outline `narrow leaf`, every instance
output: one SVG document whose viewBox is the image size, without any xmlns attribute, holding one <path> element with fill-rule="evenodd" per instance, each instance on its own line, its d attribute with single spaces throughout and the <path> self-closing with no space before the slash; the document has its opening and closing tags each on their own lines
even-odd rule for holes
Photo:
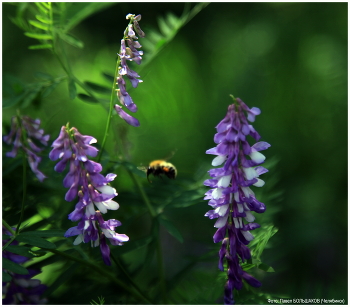
<svg viewBox="0 0 350 307">
<path fill-rule="evenodd" d="M 52 40 L 52 35 L 47 34 L 43 34 L 28 32 L 26 32 L 23 34 L 29 37 L 41 40 Z"/>
<path fill-rule="evenodd" d="M 21 107 L 24 108 L 29 106 L 37 97 L 41 89 L 41 88 L 40 84 L 38 87 L 34 88 L 30 91 L 26 91 L 26 94 L 22 102 Z"/>
<path fill-rule="evenodd" d="M 24 92 L 19 95 L 13 97 L 3 98 L 2 105 L 3 108 L 8 108 L 14 106 L 23 100 L 24 98 L 27 94 L 27 92 Z"/>
<path fill-rule="evenodd" d="M 12 276 L 7 273 L 3 271 L 2 274 L 2 282 L 10 282 L 12 280 Z"/>
<path fill-rule="evenodd" d="M 128 242 L 125 244 L 119 249 L 118 250 L 118 255 L 123 254 L 131 251 L 136 250 L 145 246 L 151 243 L 153 239 L 153 237 L 151 236 L 147 236 L 147 237 L 136 240 L 135 240 Z"/>
<path fill-rule="evenodd" d="M 102 73 L 103 76 L 107 81 L 112 83 L 116 81 L 114 81 L 114 76 L 108 73 Z"/>
<path fill-rule="evenodd" d="M 111 92 L 111 88 L 108 88 L 104 86 L 99 85 L 95 83 L 87 81 L 83 82 L 92 90 L 98 93 L 106 94 L 110 94 Z"/>
<path fill-rule="evenodd" d="M 46 15 L 48 14 L 48 10 L 43 6 L 41 2 L 35 2 L 35 4 L 36 4 L 40 11 Z"/>
<path fill-rule="evenodd" d="M 29 23 L 35 27 L 42 30 L 47 31 L 48 31 L 48 26 L 40 22 L 38 22 L 33 20 L 29 20 Z"/>
<path fill-rule="evenodd" d="M 2 263 L 3 269 L 5 269 L 14 273 L 19 274 L 25 275 L 29 274 L 28 270 L 20 265 L 11 261 L 8 259 L 3 257 L 2 259 Z"/>
<path fill-rule="evenodd" d="M 93 97 L 89 96 L 85 94 L 78 94 L 78 98 L 85 102 L 94 103 L 98 103 L 99 101 Z"/>
<path fill-rule="evenodd" d="M 275 270 L 270 266 L 263 263 L 262 263 L 257 267 L 260 269 L 266 272 L 275 272 Z"/>
<path fill-rule="evenodd" d="M 183 238 L 181 234 L 177 228 L 168 220 L 163 219 L 165 218 L 160 217 L 159 220 L 160 223 L 166 228 L 169 233 L 170 234 L 176 238 L 180 243 L 183 243 Z"/>
<path fill-rule="evenodd" d="M 6 251 L 23 256 L 31 258 L 32 256 L 33 258 L 33 254 L 29 252 L 30 250 L 30 248 L 25 246 L 10 245 L 6 247 Z"/>
<path fill-rule="evenodd" d="M 68 84 L 69 95 L 70 99 L 74 99 L 77 96 L 75 83 L 74 79 L 70 78 Z"/>
<path fill-rule="evenodd" d="M 52 44 L 42 44 L 40 45 L 32 45 L 27 48 L 33 50 L 40 49 L 50 49 L 52 48 Z"/>
<path fill-rule="evenodd" d="M 22 242 L 29 244 L 33 246 L 50 249 L 55 249 L 56 247 L 54 243 L 50 242 L 39 237 L 35 237 L 30 235 L 20 234 L 16 237 L 16 239 L 17 241 Z"/>
<path fill-rule="evenodd" d="M 49 74 L 41 72 L 36 72 L 33 74 L 35 78 L 43 80 L 51 80 L 54 78 Z"/>
<path fill-rule="evenodd" d="M 52 22 L 49 18 L 48 20 L 47 18 L 40 15 L 35 15 L 35 18 L 39 21 L 41 22 L 50 25 L 48 24 L 52 24 Z"/>
<path fill-rule="evenodd" d="M 22 232 L 20 233 L 27 236 L 40 237 L 63 237 L 65 232 L 66 231 L 60 230 L 38 230 L 36 231 L 32 231 Z"/>
<path fill-rule="evenodd" d="M 73 36 L 62 32 L 58 32 L 58 35 L 62 40 L 75 47 L 80 48 L 80 49 L 84 47 L 84 43 L 78 39 L 74 37 Z"/>
<path fill-rule="evenodd" d="M 50 95 L 55 88 L 56 88 L 59 83 L 57 82 L 52 83 L 51 85 L 44 89 L 41 95 L 44 98 Z"/>
</svg>

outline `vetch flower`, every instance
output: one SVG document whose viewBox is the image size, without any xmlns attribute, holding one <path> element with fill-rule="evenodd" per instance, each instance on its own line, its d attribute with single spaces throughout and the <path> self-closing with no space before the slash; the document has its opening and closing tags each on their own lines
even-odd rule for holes
<svg viewBox="0 0 350 307">
<path fill-rule="evenodd" d="M 27 158 L 29 165 L 31 169 L 38 179 L 42 182 L 46 177 L 38 168 L 41 158 L 36 154 L 44 150 L 34 143 L 39 142 L 43 145 L 47 146 L 47 143 L 50 137 L 49 135 L 44 135 L 44 130 L 40 128 L 40 120 L 36 119 L 34 120 L 28 116 L 19 116 L 13 116 L 11 120 L 11 128 L 9 134 L 3 137 L 3 141 L 9 145 L 13 145 L 12 151 L 6 153 L 6 156 L 14 158 L 16 157 L 20 148 L 22 149 L 23 154 L 25 154 Z"/>
<path fill-rule="evenodd" d="M 39 304 L 41 305 L 47 303 L 47 298 L 40 298 L 41 294 L 42 295 L 48 286 L 41 284 L 40 280 L 31 278 L 40 273 L 40 271 L 32 269 L 28 269 L 28 275 L 17 274 L 4 269 L 4 271 L 12 277 L 11 282 L 2 282 L 3 290 L 3 297 L 2 301 L 3 305 L 34 305 Z M 24 256 L 18 255 L 8 251 L 4 250 L 2 254 L 3 258 L 6 258 L 18 264 L 23 264 L 31 259 Z M 9 231 L 3 227 L 3 234 L 12 235 Z M 19 245 L 18 241 L 13 240 L 10 245 Z M 2 241 L 3 247 L 10 239 L 6 239 Z"/>
<path fill-rule="evenodd" d="M 121 225 L 119 221 L 112 219 L 105 222 L 101 214 L 105 213 L 109 210 L 118 210 L 119 204 L 111 199 L 118 195 L 116 191 L 109 183 L 115 179 L 116 175 L 111 173 L 104 176 L 101 174 L 102 168 L 101 164 L 88 159 L 88 156 L 93 157 L 97 156 L 98 150 L 90 144 L 97 143 L 96 139 L 90 136 L 80 134 L 78 130 L 74 127 L 69 130 L 68 123 L 67 126 L 63 126 L 58 137 L 52 144 L 53 148 L 49 155 L 51 160 L 61 159 L 55 166 L 56 172 L 63 172 L 69 162 L 69 171 L 63 181 L 63 186 L 69 189 L 66 194 L 65 201 L 72 201 L 78 197 L 78 201 L 75 206 L 75 208 L 67 217 L 72 221 L 77 221 L 78 225 L 70 228 L 65 232 L 65 237 L 77 236 L 73 244 L 75 245 L 90 242 L 92 247 L 96 247 L 100 245 L 102 257 L 106 265 L 111 265 L 109 247 L 107 246 L 105 238 L 108 238 L 112 245 L 121 245 L 130 239 L 124 234 L 115 233 L 114 228 Z"/>
<path fill-rule="evenodd" d="M 218 145 L 205 153 L 217 156 L 212 161 L 212 166 L 224 166 L 209 170 L 210 179 L 205 180 L 204 185 L 211 188 L 205 195 L 205 199 L 209 200 L 209 204 L 213 209 L 204 214 L 211 219 L 218 219 L 214 225 L 217 229 L 213 237 L 214 243 L 222 242 L 219 254 L 219 269 L 224 271 L 224 261 L 227 265 L 227 281 L 224 288 L 224 304 L 234 304 L 233 289 L 239 290 L 243 287 L 242 279 L 254 287 L 260 287 L 260 282 L 243 270 L 240 263 L 252 257 L 247 245 L 255 237 L 249 232 L 261 226 L 254 222 L 255 218 L 252 212 L 261 213 L 265 211 L 265 205 L 257 200 L 250 186 L 262 187 L 265 182 L 258 177 L 269 170 L 259 165 L 265 161 L 264 155 L 259 152 L 266 149 L 271 145 L 265 142 L 257 142 L 251 147 L 245 138 L 249 135 L 258 141 L 260 136 L 249 122 L 254 122 L 255 116 L 260 114 L 260 109 L 256 108 L 249 109 L 240 98 L 233 98 L 235 103 L 228 107 L 228 111 L 224 119 L 216 126 L 217 132 L 214 137 L 214 142 Z"/>
<path fill-rule="evenodd" d="M 126 107 L 130 111 L 134 113 L 137 111 L 137 107 L 126 90 L 126 84 L 123 77 L 126 76 L 131 83 L 132 87 L 136 88 L 141 81 L 142 81 L 137 73 L 129 68 L 127 61 L 132 61 L 139 65 L 141 64 L 143 51 L 137 50 L 143 46 L 137 41 L 136 33 L 141 37 L 145 37 L 144 33 L 141 29 L 138 22 L 141 20 L 141 15 L 128 14 L 126 17 L 130 22 L 124 33 L 124 37 L 121 41 L 121 46 L 119 56 L 117 73 L 116 74 L 116 83 L 117 87 L 116 91 L 118 99 L 121 105 Z M 138 120 L 124 111 L 120 105 L 116 104 L 114 107 L 118 115 L 130 125 L 137 127 L 140 125 Z"/>
</svg>

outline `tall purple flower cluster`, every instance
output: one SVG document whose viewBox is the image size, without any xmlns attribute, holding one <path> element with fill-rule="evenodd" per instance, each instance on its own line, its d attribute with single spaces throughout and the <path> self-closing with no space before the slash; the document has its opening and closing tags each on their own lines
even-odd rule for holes
<svg viewBox="0 0 350 307">
<path fill-rule="evenodd" d="M 42 158 L 36 155 L 44 149 L 39 147 L 32 141 L 34 140 L 38 141 L 42 144 L 46 146 L 49 139 L 51 135 L 44 135 L 44 130 L 40 128 L 40 120 L 36 119 L 34 120 L 28 116 L 13 116 L 11 120 L 11 128 L 9 134 L 3 137 L 3 141 L 9 145 L 13 144 L 13 148 L 12 151 L 6 153 L 6 156 L 14 158 L 16 157 L 20 148 L 22 148 L 23 152 L 27 157 L 28 162 L 31 169 L 38 179 L 42 182 L 47 177 L 37 168 Z"/>
<path fill-rule="evenodd" d="M 47 303 L 47 298 L 39 298 L 43 294 L 47 287 L 45 285 L 41 284 L 40 280 L 31 278 L 40 273 L 40 271 L 32 269 L 28 269 L 29 274 L 26 275 L 18 274 L 5 270 L 13 279 L 9 282 L 2 282 L 3 289 L 2 291 L 3 297 L 2 301 L 3 305 L 34 305 L 38 304 L 41 305 Z M 6 258 L 17 264 L 23 264 L 31 259 L 24 256 L 18 255 L 8 251 L 4 250 L 2 254 L 3 258 Z M 11 233 L 3 227 L 3 234 L 11 235 Z M 19 245 L 18 241 L 13 240 L 10 245 Z M 2 241 L 3 246 L 10 240 L 8 239 Z"/>
<path fill-rule="evenodd" d="M 228 111 L 224 119 L 216 126 L 217 132 L 213 138 L 217 146 L 206 151 L 207 154 L 217 155 L 212 162 L 213 166 L 223 165 L 223 167 L 211 169 L 209 172 L 210 178 L 203 183 L 211 188 L 205 195 L 205 199 L 209 200 L 209 204 L 213 209 L 204 214 L 211 219 L 218 218 L 214 226 L 218 228 L 213 238 L 215 243 L 222 242 L 219 254 L 219 269 L 224 271 L 224 263 L 226 259 L 228 277 L 224 291 L 224 304 L 234 304 L 233 290 L 242 288 L 242 279 L 254 287 L 260 287 L 260 282 L 243 270 L 240 263 L 252 257 L 247 245 L 255 237 L 249 232 L 261 226 L 254 222 L 255 218 L 252 212 L 261 213 L 265 212 L 265 205 L 257 200 L 250 186 L 262 187 L 265 182 L 257 177 L 269 170 L 259 165 L 265 161 L 264 155 L 259 152 L 271 146 L 265 142 L 257 142 L 251 147 L 245 137 L 249 135 L 258 141 L 261 137 L 248 122 L 254 122 L 255 116 L 260 114 L 260 109 L 254 107 L 250 109 L 240 98 L 234 98 L 234 103 L 228 107 Z"/>
<path fill-rule="evenodd" d="M 88 156 L 93 157 L 97 156 L 98 151 L 92 144 L 98 141 L 91 136 L 83 135 L 74 127 L 69 129 L 68 125 L 62 127 L 59 135 L 52 145 L 53 148 L 49 155 L 51 160 L 62 159 L 55 165 L 55 171 L 59 172 L 63 172 L 69 162 L 70 169 L 63 181 L 64 187 L 69 189 L 65 196 L 65 201 L 72 201 L 78 196 L 79 200 L 74 209 L 67 217 L 72 221 L 78 221 L 78 225 L 67 230 L 64 237 L 77 236 L 73 244 L 77 244 L 91 242 L 92 247 L 100 246 L 103 259 L 106 265 L 111 265 L 110 256 L 110 250 L 106 241 L 107 237 L 112 245 L 120 245 L 129 240 L 128 236 L 124 234 L 119 234 L 114 231 L 114 228 L 122 224 L 117 220 L 111 219 L 105 222 L 102 216 L 108 210 L 118 210 L 119 204 L 112 200 L 117 194 L 116 190 L 108 184 L 117 176 L 111 173 L 105 176 L 101 175 L 102 167 L 99 163 L 89 160 Z"/>
<path fill-rule="evenodd" d="M 116 89 L 117 95 L 120 103 L 130 111 L 134 113 L 137 111 L 137 107 L 126 90 L 126 83 L 122 76 L 126 75 L 134 88 L 136 88 L 141 81 L 139 75 L 128 67 L 127 61 L 133 61 L 140 66 L 142 58 L 143 51 L 137 50 L 142 47 L 137 40 L 136 32 L 141 37 L 145 37 L 145 33 L 141 29 L 138 22 L 141 20 L 141 15 L 128 14 L 125 19 L 130 19 L 130 22 L 124 33 L 124 37 L 121 41 L 121 45 L 119 57 L 120 58 L 118 72 L 116 79 L 118 89 Z M 140 125 L 138 120 L 125 112 L 120 105 L 116 104 L 114 107 L 119 116 L 129 124 L 136 127 Z"/>
</svg>

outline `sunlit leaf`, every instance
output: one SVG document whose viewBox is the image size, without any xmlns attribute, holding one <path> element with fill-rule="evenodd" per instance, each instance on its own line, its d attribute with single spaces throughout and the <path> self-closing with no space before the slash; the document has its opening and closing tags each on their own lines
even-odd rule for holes
<svg viewBox="0 0 350 307">
<path fill-rule="evenodd" d="M 52 24 L 52 21 L 49 19 L 48 19 L 41 15 L 35 15 L 35 18 L 39 21 L 46 24 Z"/>
<path fill-rule="evenodd" d="M 69 34 L 62 32 L 58 32 L 58 36 L 64 41 L 73 46 L 78 48 L 82 48 L 84 47 L 84 43 L 78 39 Z"/>
<path fill-rule="evenodd" d="M 48 30 L 48 26 L 40 22 L 35 21 L 33 20 L 29 20 L 29 23 L 35 27 L 42 30 L 46 31 Z"/>
<path fill-rule="evenodd" d="M 52 40 L 52 35 L 48 34 L 42 34 L 29 32 L 25 32 L 24 35 L 26 35 L 26 36 L 40 40 Z"/>
<path fill-rule="evenodd" d="M 40 49 L 50 49 L 52 48 L 52 44 L 41 44 L 39 45 L 32 45 L 27 48 L 33 50 Z"/>
</svg>

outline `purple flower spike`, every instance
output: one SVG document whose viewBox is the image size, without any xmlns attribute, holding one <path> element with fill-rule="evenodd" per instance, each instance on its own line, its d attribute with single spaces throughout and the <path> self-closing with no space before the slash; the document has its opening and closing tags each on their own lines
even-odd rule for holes
<svg viewBox="0 0 350 307">
<path fill-rule="evenodd" d="M 204 214 L 211 219 L 218 218 L 214 226 L 218 229 L 213 236 L 214 243 L 222 242 L 219 254 L 219 269 L 224 271 L 224 261 L 226 260 L 228 278 L 224 288 L 224 304 L 235 304 L 233 293 L 234 289 L 240 290 L 243 286 L 242 279 L 254 287 L 260 287 L 261 283 L 242 269 L 240 263 L 252 257 L 247 246 L 254 236 L 249 232 L 261 226 L 254 222 L 255 218 L 251 212 L 261 213 L 265 211 L 265 205 L 257 200 L 254 193 L 250 188 L 251 184 L 258 187 L 264 186 L 264 181 L 257 177 L 269 170 L 259 165 L 264 162 L 265 156 L 259 152 L 271 146 L 265 142 L 258 142 L 251 147 L 245 138 L 250 134 L 256 141 L 261 137 L 247 121 L 254 122 L 255 116 L 261 114 L 260 109 L 256 108 L 249 109 L 241 99 L 236 98 L 233 104 L 228 107 L 228 111 L 224 119 L 216 126 L 217 132 L 213 138 L 217 146 L 206 151 L 207 154 L 216 155 L 212 162 L 212 166 L 223 166 L 219 168 L 209 170 L 210 179 L 204 180 L 204 185 L 210 187 L 204 199 L 209 200 L 209 204 L 213 209 Z"/>
<path fill-rule="evenodd" d="M 56 171 L 62 172 L 69 161 L 70 168 L 69 171 L 63 181 L 63 186 L 69 189 L 66 194 L 65 201 L 72 201 L 78 197 L 79 199 L 75 206 L 75 210 L 68 215 L 68 219 L 78 222 L 78 226 L 72 227 L 66 231 L 65 237 L 77 236 L 73 243 L 74 245 L 90 242 L 92 247 L 96 247 L 100 245 L 100 248 L 103 260 L 106 265 L 112 265 L 109 258 L 110 250 L 106 243 L 105 237 L 107 237 L 112 245 L 123 245 L 123 242 L 130 240 L 127 235 L 114 233 L 114 227 L 122 225 L 118 220 L 111 220 L 104 222 L 101 213 L 107 213 L 108 210 L 118 210 L 119 204 L 111 199 L 118 195 L 115 189 L 108 184 L 115 179 L 116 174 L 109 173 L 106 177 L 101 174 L 102 170 L 101 164 L 90 160 L 89 157 L 95 157 L 98 151 L 92 144 L 98 141 L 91 136 L 83 135 L 74 127 L 69 129 L 68 125 L 62 127 L 59 135 L 52 145 L 53 148 L 49 156 L 51 160 L 61 159 L 57 164 L 55 168 Z"/>
<path fill-rule="evenodd" d="M 38 168 L 41 158 L 37 154 L 44 149 L 40 147 L 33 141 L 39 142 L 43 145 L 47 146 L 47 143 L 50 137 L 49 135 L 44 135 L 44 130 L 40 128 L 40 120 L 38 119 L 34 120 L 27 116 L 14 116 L 11 120 L 11 130 L 7 136 L 3 136 L 3 141 L 8 144 L 13 144 L 13 148 L 12 151 L 6 153 L 6 156 L 14 158 L 16 157 L 20 148 L 22 149 L 22 151 L 26 156 L 28 160 L 29 165 L 31 169 L 38 179 L 42 182 L 46 177 Z"/>
<path fill-rule="evenodd" d="M 117 86 L 116 93 L 119 101 L 121 105 L 126 107 L 130 112 L 137 112 L 137 107 L 126 89 L 126 84 L 123 78 L 124 75 L 128 78 L 133 88 L 136 88 L 141 81 L 140 77 L 137 73 L 129 68 L 127 61 L 132 61 L 139 65 L 141 64 L 143 51 L 139 50 L 142 46 L 137 40 L 136 32 L 141 37 L 145 36 L 138 23 L 141 19 L 141 15 L 128 14 L 126 17 L 127 21 L 130 18 L 130 22 L 124 33 L 124 37 L 121 41 L 121 46 L 119 56 L 119 63 L 118 72 L 116 76 L 116 82 Z M 125 112 L 120 105 L 115 105 L 115 108 L 119 116 L 123 119 L 130 125 L 137 127 L 140 125 L 139 121 Z M 125 46 L 127 42 L 128 47 Z"/>
</svg>

